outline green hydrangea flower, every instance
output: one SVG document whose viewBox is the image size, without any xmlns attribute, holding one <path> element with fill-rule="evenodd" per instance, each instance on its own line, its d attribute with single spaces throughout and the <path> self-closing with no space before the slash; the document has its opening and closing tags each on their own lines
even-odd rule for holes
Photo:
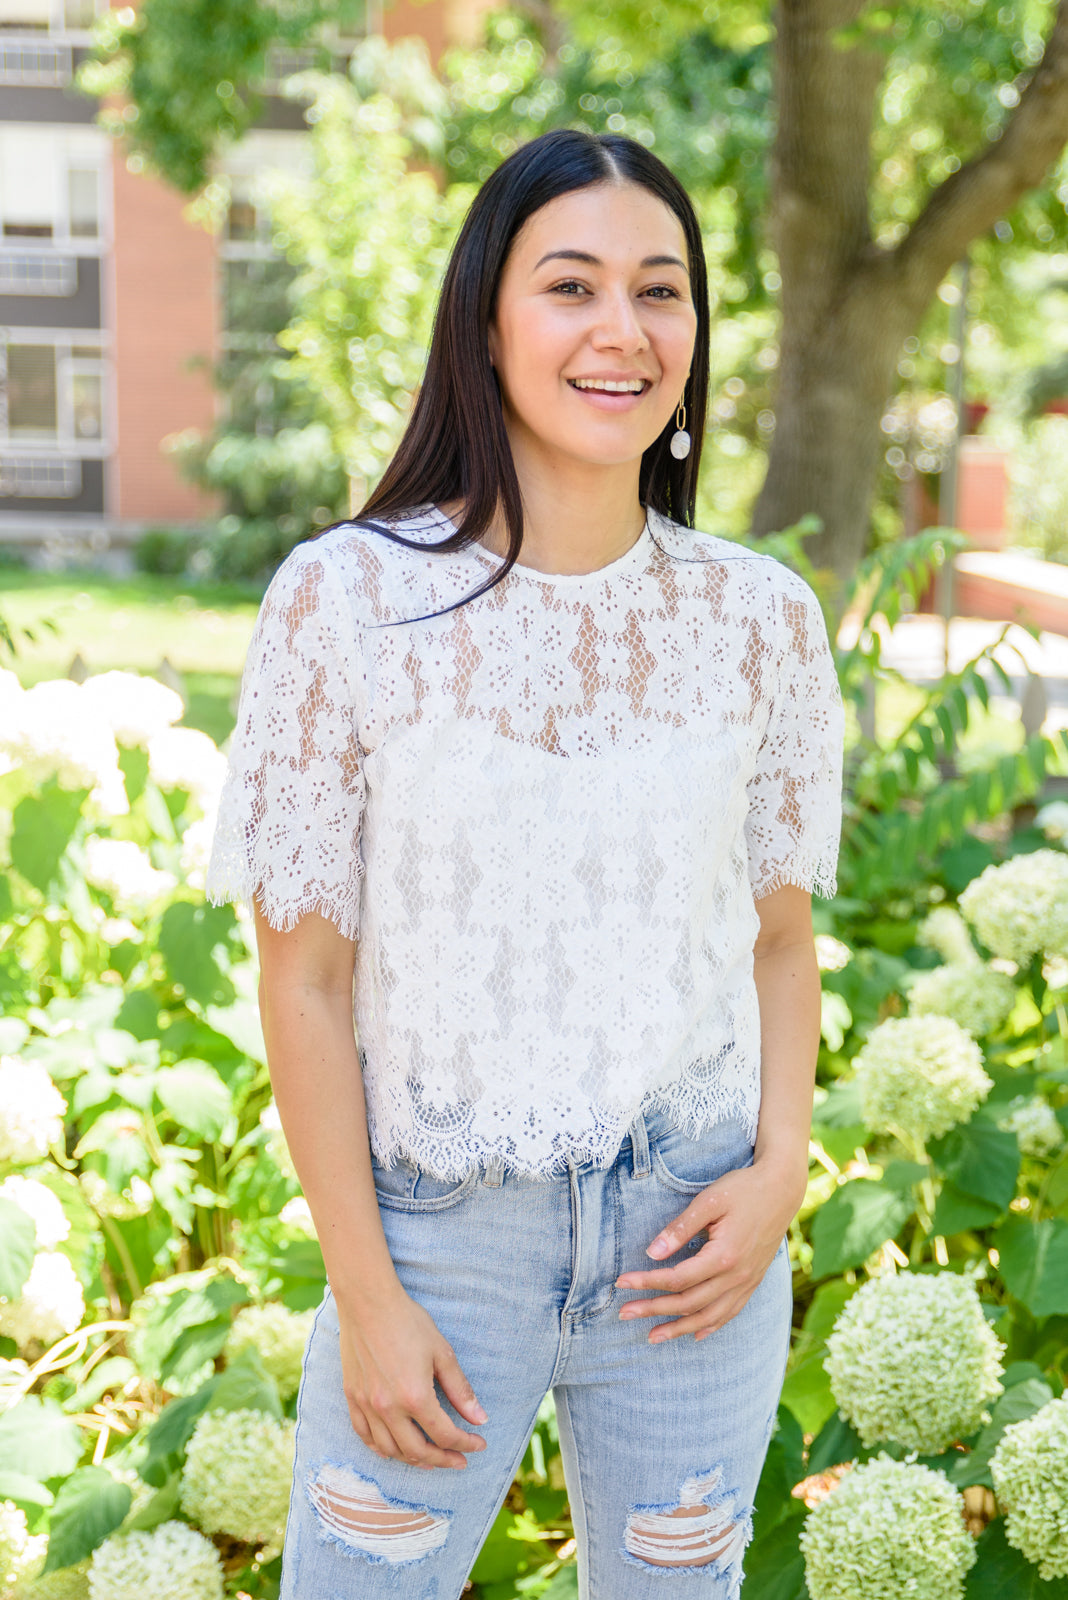
<svg viewBox="0 0 1068 1600">
<path fill-rule="evenodd" d="M 1005 1518 L 1006 1540 L 1036 1566 L 1043 1580 L 1068 1577 L 1068 1394 L 1046 1404 L 1033 1416 L 1007 1427 L 993 1454 L 990 1465 L 996 1498 Z"/>
<path fill-rule="evenodd" d="M 189 1443 L 180 1488 L 180 1509 L 206 1533 L 224 1533 L 245 1542 L 280 1550 L 288 1508 L 293 1466 L 295 1423 L 276 1419 L 255 1410 L 239 1410 L 231 1412 L 206 1412 L 197 1423 Z"/>
<path fill-rule="evenodd" d="M 959 1024 L 944 1016 L 920 1016 L 890 1019 L 874 1028 L 853 1063 L 860 1091 L 862 1117 L 873 1131 L 901 1130 L 920 1143 L 945 1133 L 954 1125 L 967 1121 L 994 1085 L 983 1069 L 983 1059 L 977 1044 Z"/>
<path fill-rule="evenodd" d="M 1035 954 L 1068 957 L 1068 856 L 1062 850 L 1042 849 L 985 869 L 960 896 L 960 907 L 982 941 L 993 954 L 1026 967 Z"/>
<path fill-rule="evenodd" d="M 998 1127 L 1015 1133 L 1022 1153 L 1034 1157 L 1044 1158 L 1058 1150 L 1065 1141 L 1064 1131 L 1052 1107 L 1040 1097 L 1017 1096 L 1010 1104 L 998 1123 Z"/>
<path fill-rule="evenodd" d="M 980 959 L 970 936 L 967 925 L 957 908 L 946 905 L 941 905 L 934 908 L 920 925 L 917 934 L 917 943 L 922 946 L 935 949 L 945 963 L 980 965 Z"/>
<path fill-rule="evenodd" d="M 937 1454 L 982 1426 L 984 1404 L 1001 1392 L 1002 1345 L 985 1319 L 974 1284 L 951 1272 L 929 1274 L 904 1272 L 870 1279 L 847 1301 L 827 1339 L 826 1369 L 839 1411 L 853 1424 L 866 1447 L 889 1440 L 924 1454 Z"/>
<path fill-rule="evenodd" d="M 87 1558 L 76 1565 L 31 1577 L 16 1585 L 13 1594 L 13 1600 L 89 1600 L 88 1572 L 90 1560 Z M 37 1568 L 43 1565 L 43 1554 Z"/>
<path fill-rule="evenodd" d="M 42 1536 L 30 1536 L 25 1515 L 11 1500 L 0 1501 L 0 1595 L 6 1595 L 23 1578 L 40 1564 L 46 1543 Z"/>
<path fill-rule="evenodd" d="M 89 1600 L 224 1600 L 223 1570 L 218 1552 L 206 1538 L 183 1522 L 169 1521 L 148 1532 L 142 1531 L 113 1535 L 94 1551 L 89 1561 Z"/>
<path fill-rule="evenodd" d="M 245 1307 L 237 1314 L 225 1348 L 227 1359 L 233 1360 L 248 1348 L 254 1348 L 258 1353 L 266 1370 L 276 1381 L 281 1399 L 286 1400 L 296 1394 L 300 1383 L 303 1354 L 315 1312 L 295 1313 L 276 1302 L 262 1305 Z"/>
<path fill-rule="evenodd" d="M 942 1472 L 919 1465 L 897 1462 L 883 1454 L 850 1470 L 806 1518 L 800 1537 L 810 1600 L 921 1600 L 962 1600 L 966 1575 L 976 1559 L 976 1549 L 963 1519 L 963 1498 Z"/>
<path fill-rule="evenodd" d="M 975 1039 L 994 1032 L 1003 1025 L 1012 1010 L 1016 996 L 1015 984 L 1008 975 L 973 962 L 955 962 L 918 974 L 908 991 L 909 1011 L 914 1015 L 938 1015 L 950 1018 Z"/>
</svg>

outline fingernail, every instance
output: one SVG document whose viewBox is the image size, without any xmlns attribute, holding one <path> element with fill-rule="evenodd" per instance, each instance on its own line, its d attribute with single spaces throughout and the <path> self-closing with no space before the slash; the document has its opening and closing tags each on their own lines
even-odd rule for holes
<svg viewBox="0 0 1068 1600">
<path fill-rule="evenodd" d="M 487 1414 L 481 1404 L 476 1401 L 473 1410 L 473 1415 L 476 1423 L 481 1424 L 488 1420 Z"/>
<path fill-rule="evenodd" d="M 651 1257 L 659 1259 L 664 1257 L 670 1253 L 670 1242 L 664 1238 L 658 1238 L 647 1248 L 647 1254 Z"/>
</svg>

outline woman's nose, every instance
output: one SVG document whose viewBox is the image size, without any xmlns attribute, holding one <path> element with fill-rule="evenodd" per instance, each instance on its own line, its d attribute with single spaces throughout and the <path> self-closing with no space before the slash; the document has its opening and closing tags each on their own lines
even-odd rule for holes
<svg viewBox="0 0 1068 1600">
<path fill-rule="evenodd" d="M 599 349 L 640 350 L 648 347 L 649 341 L 636 308 L 630 295 L 623 291 L 616 294 L 607 294 L 600 299 L 600 315 L 591 336 L 594 347 Z"/>
</svg>

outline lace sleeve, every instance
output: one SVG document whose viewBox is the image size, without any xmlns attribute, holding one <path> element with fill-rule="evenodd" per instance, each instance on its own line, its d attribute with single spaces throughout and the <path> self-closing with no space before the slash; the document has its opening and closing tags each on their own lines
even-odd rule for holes
<svg viewBox="0 0 1068 1600">
<path fill-rule="evenodd" d="M 280 567 L 265 595 L 248 653 L 207 880 L 207 892 L 212 902 L 256 900 L 271 926 L 289 930 L 303 914 L 315 911 L 331 919 L 348 938 L 357 938 L 361 864 L 359 841 L 365 790 L 356 725 L 354 681 L 359 675 L 356 627 L 336 579 L 313 544 L 298 546 Z"/>
<path fill-rule="evenodd" d="M 779 601 L 784 643 L 778 682 L 766 730 L 748 786 L 749 807 L 746 824 L 750 882 L 756 900 L 788 883 L 829 897 L 834 894 L 841 821 L 842 752 L 845 714 L 822 613 L 811 589 L 793 574 Z"/>
</svg>

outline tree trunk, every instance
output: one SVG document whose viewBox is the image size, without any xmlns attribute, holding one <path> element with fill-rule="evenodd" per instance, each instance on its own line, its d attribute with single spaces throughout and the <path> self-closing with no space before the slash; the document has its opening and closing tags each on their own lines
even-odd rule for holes
<svg viewBox="0 0 1068 1600">
<path fill-rule="evenodd" d="M 1042 60 L 998 137 L 936 189 L 904 238 L 890 248 L 877 245 L 871 237 L 869 203 L 871 125 L 885 57 L 855 44 L 843 48 L 839 33 L 862 16 L 868 0 L 779 0 L 776 13 L 775 65 L 778 123 L 772 157 L 770 230 L 782 278 L 782 321 L 775 433 L 765 482 L 754 509 L 751 528 L 758 535 L 780 530 L 815 512 L 824 529 L 807 544 L 810 557 L 846 585 L 867 547 L 871 499 L 882 446 L 880 423 L 902 341 L 916 326 L 942 279 L 968 246 L 1043 178 L 1068 139 L 1068 0 L 1060 0 Z"/>
</svg>

